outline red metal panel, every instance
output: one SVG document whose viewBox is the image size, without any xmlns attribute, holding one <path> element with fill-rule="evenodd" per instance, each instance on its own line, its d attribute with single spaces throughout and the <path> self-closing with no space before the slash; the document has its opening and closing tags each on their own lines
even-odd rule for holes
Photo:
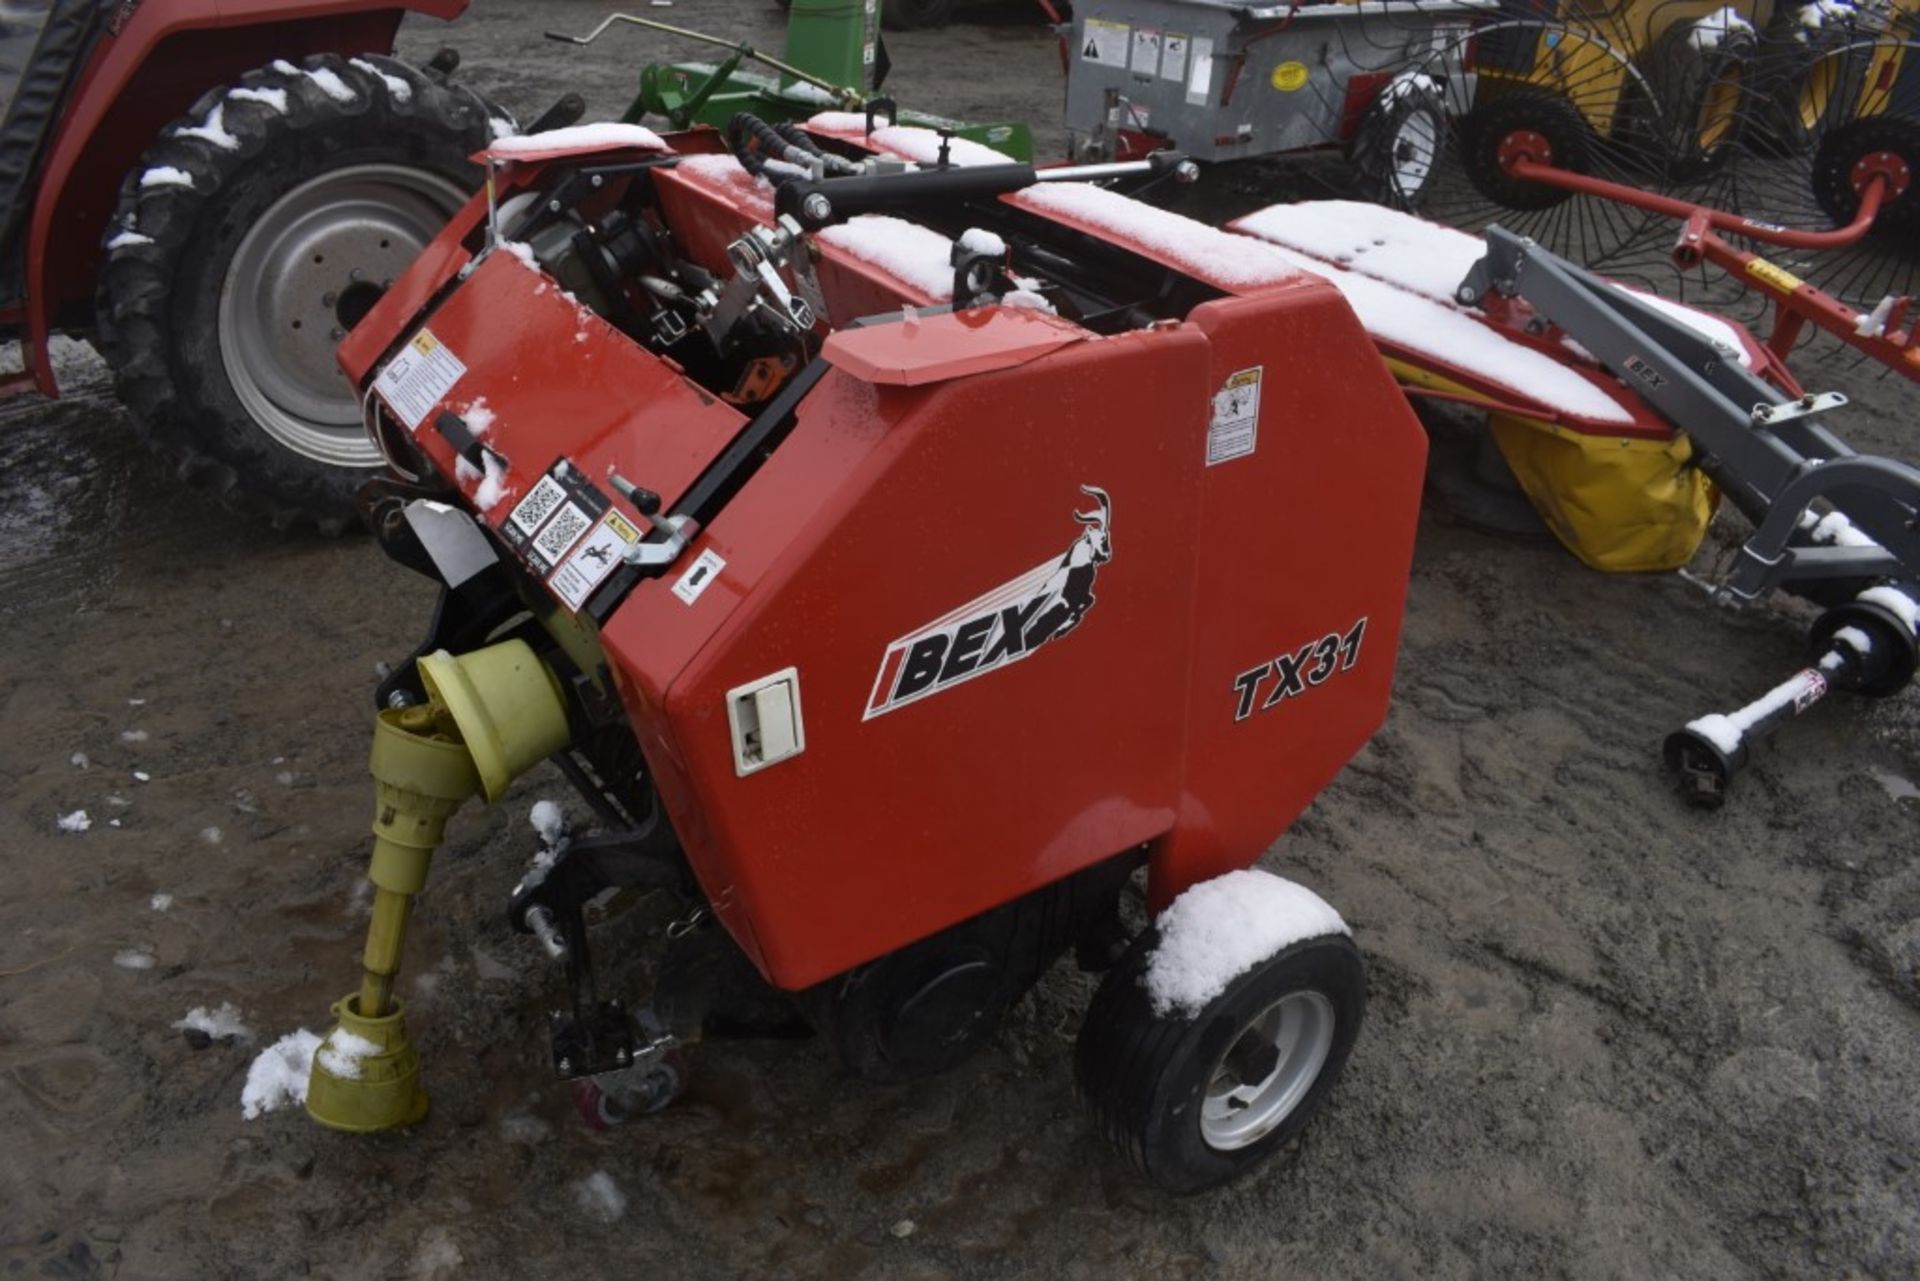
<svg viewBox="0 0 1920 1281">
<path fill-rule="evenodd" d="M 1260 370 L 1257 428 L 1252 452 L 1198 469 L 1199 549 L 1192 566 L 1194 635 L 1184 784 L 1177 830 L 1152 853 L 1151 898 L 1157 908 L 1191 884 L 1248 864 L 1302 811 L 1383 721 L 1389 700 L 1427 450 L 1425 435 L 1349 308 L 1330 285 L 1202 305 L 1189 317 L 1211 340 L 1210 392 L 1248 370 Z M 1351 664 L 1342 648 L 1362 619 L 1366 621 Z M 1330 670 L 1323 667 L 1327 637 L 1337 637 Z M 1199 463 L 1203 444 L 1190 438 L 1182 442 Z"/>
<path fill-rule="evenodd" d="M 1091 336 L 1074 323 L 1035 310 L 995 306 L 917 317 L 913 323 L 883 324 L 836 332 L 826 342 L 821 353 L 829 362 L 868 382 L 914 386 L 1015 366 Z"/>
<path fill-rule="evenodd" d="M 729 566 L 693 607 L 649 585 L 608 622 L 602 640 L 649 700 L 636 714 L 657 716 L 663 686 L 673 745 L 662 778 L 673 816 L 699 815 L 683 834 L 703 880 L 737 934 L 753 939 L 766 972 L 783 987 L 802 987 L 1159 835 L 1174 821 L 1189 637 L 1196 478 L 1209 394 L 1205 339 L 1189 327 L 1076 345 L 1016 368 L 919 389 L 872 389 L 835 374 L 829 412 L 809 415 L 709 531 Z M 1072 515 L 1092 505 L 1081 485 L 1102 486 L 1112 496 L 1112 555 L 1093 583 L 1096 602 L 1076 629 L 1019 659 L 879 716 L 867 715 L 892 643 L 1024 573 L 1059 562 L 1083 531 Z M 791 665 L 799 669 L 806 752 L 743 778 L 736 776 L 724 708 L 726 690 Z M 679 619 L 731 607 L 716 633 L 676 679 Z M 723 604 L 711 599 L 742 566 Z M 811 510 L 795 531 L 792 505 Z"/>
</svg>

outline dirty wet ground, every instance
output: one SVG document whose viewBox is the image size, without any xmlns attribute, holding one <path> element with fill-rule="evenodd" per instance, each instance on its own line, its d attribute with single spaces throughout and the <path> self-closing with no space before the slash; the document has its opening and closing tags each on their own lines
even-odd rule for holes
<svg viewBox="0 0 1920 1281">
<path fill-rule="evenodd" d="M 89 354 L 67 349 L 68 399 L 0 404 L 0 769 L 6 888 L 0 911 L 0 1269 L 24 1277 L 800 1276 L 1319 1277 L 1473 1276 L 1910 1277 L 1920 1268 L 1920 870 L 1920 719 L 1913 694 L 1880 706 L 1835 699 L 1763 752 L 1724 813 L 1690 813 L 1661 784 L 1657 743 L 1676 722 L 1758 693 L 1798 661 L 1803 614 L 1711 611 L 1678 577 L 1601 578 L 1549 544 L 1494 538 L 1429 515 L 1422 524 L 1394 708 L 1384 730 L 1268 855 L 1267 866 L 1310 883 L 1346 913 L 1373 967 L 1369 1019 L 1341 1088 L 1295 1148 L 1225 1192 L 1172 1201 L 1147 1189 L 1088 1131 L 1073 1101 L 1068 1057 L 1088 982 L 1064 963 L 1016 1011 L 990 1050 L 947 1078 L 891 1090 L 846 1081 L 813 1042 L 708 1043 L 693 1049 L 690 1096 L 670 1113 L 600 1135 L 585 1131 L 547 1067 L 542 1025 L 560 978 L 504 921 L 505 897 L 532 845 L 527 806 L 565 788 L 543 768 L 496 808 L 461 813 L 422 902 L 403 980 L 435 1100 L 427 1123 L 408 1134 L 358 1139 L 318 1130 L 294 1110 L 242 1121 L 239 1094 L 252 1055 L 287 1030 L 325 1025 L 327 1005 L 354 982 L 365 909 L 366 741 L 374 665 L 411 647 L 431 596 L 364 539 L 277 538 L 184 489 L 140 449 Z M 568 84 L 609 115 L 648 39 L 582 55 L 536 41 L 540 27 L 585 30 L 601 10 L 578 2 L 493 7 L 454 26 L 408 25 L 405 52 L 460 45 L 470 81 L 527 117 Z M 991 10 L 949 32 L 893 40 L 901 94 L 954 114 L 1058 117 L 1052 46 L 1014 13 Z M 1865 402 L 1844 423 L 1860 445 L 1915 459 L 1914 391 L 1841 371 L 1807 378 Z M 774 9 L 682 0 L 666 16 L 778 43 Z M 256 1040 L 195 1048 L 173 1026 L 192 1006 L 237 1005 Z M 640 902 L 598 928 L 602 953 L 656 943 L 666 914 Z M 64 834 L 56 818 L 84 807 L 92 828 Z"/>
</svg>

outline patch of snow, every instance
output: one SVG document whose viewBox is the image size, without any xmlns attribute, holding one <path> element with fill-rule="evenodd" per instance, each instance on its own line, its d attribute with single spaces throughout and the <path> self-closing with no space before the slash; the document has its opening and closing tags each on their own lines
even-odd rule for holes
<svg viewBox="0 0 1920 1281">
<path fill-rule="evenodd" d="M 165 912 L 171 909 L 175 900 L 171 893 L 154 893 L 150 898 L 149 903 L 150 909 L 157 912 Z"/>
<path fill-rule="evenodd" d="M 551 847 L 557 845 L 566 836 L 566 819 L 561 806 L 551 800 L 544 799 L 534 802 L 529 814 L 529 822 L 545 844 Z"/>
<path fill-rule="evenodd" d="M 748 174 L 733 156 L 725 154 L 683 156 L 672 172 L 679 176 L 690 176 L 705 186 L 715 188 L 741 207 L 742 211 L 762 221 L 772 221 L 773 209 L 773 186 L 766 178 Z"/>
<path fill-rule="evenodd" d="M 287 1034 L 263 1051 L 251 1062 L 241 1098 L 243 1117 L 249 1121 L 288 1104 L 305 1104 L 313 1058 L 321 1043 L 321 1037 L 303 1028 Z"/>
<path fill-rule="evenodd" d="M 1154 922 L 1160 939 L 1149 959 L 1144 984 L 1156 1014 L 1164 1018 L 1177 1012 L 1190 1018 L 1226 990 L 1235 979 L 1286 948 L 1307 939 L 1351 932 L 1338 913 L 1319 896 L 1298 884 L 1257 869 L 1230 872 L 1188 888 Z"/>
<path fill-rule="evenodd" d="M 137 707 L 144 706 L 147 702 L 146 698 L 130 697 L 127 701 L 129 706 Z"/>
<path fill-rule="evenodd" d="M 1712 713 L 1689 722 L 1685 728 L 1706 738 L 1724 753 L 1731 755 L 1737 751 L 1746 733 L 1762 719 L 1811 694 L 1826 683 L 1824 678 L 1809 668 L 1798 672 L 1743 708 L 1728 714 Z"/>
<path fill-rule="evenodd" d="M 1512 340 L 1470 314 L 1355 272 L 1317 265 L 1310 259 L 1296 258 L 1301 267 L 1315 271 L 1341 291 L 1368 332 L 1376 338 L 1476 374 L 1512 392 L 1513 396 L 1594 422 L 1627 423 L 1633 417 L 1611 394 L 1552 357 Z M 1283 254 L 1290 251 L 1268 246 Z"/>
<path fill-rule="evenodd" d="M 134 948 L 120 951 L 113 957 L 113 964 L 121 968 L 139 971 L 151 969 L 155 964 L 155 957 L 145 950 Z"/>
<path fill-rule="evenodd" d="M 1005 306 L 1041 311 L 1049 314 L 1057 314 L 1056 309 L 1045 297 L 1036 291 L 1025 289 L 1014 289 L 1002 296 L 998 301 Z"/>
<path fill-rule="evenodd" d="M 912 1236 L 917 1229 L 916 1223 L 911 1218 L 903 1218 L 893 1224 L 890 1230 L 892 1235 L 898 1239 L 905 1239 Z"/>
<path fill-rule="evenodd" d="M 343 1079 L 358 1080 L 362 1074 L 361 1061 L 380 1052 L 381 1047 L 377 1043 L 336 1026 L 317 1048 L 315 1058 L 318 1065 L 333 1076 Z"/>
<path fill-rule="evenodd" d="M 349 58 L 350 65 L 381 80 L 392 100 L 403 104 L 411 101 L 413 90 L 411 84 L 403 78 L 389 74 L 367 60 L 359 58 Z"/>
<path fill-rule="evenodd" d="M 504 239 L 497 242 L 497 247 L 519 261 L 530 271 L 540 272 L 540 267 L 534 252 L 528 243 Z"/>
<path fill-rule="evenodd" d="M 294 774 L 290 771 L 283 770 L 276 773 L 275 780 L 280 786 L 291 787 L 295 780 Z"/>
<path fill-rule="evenodd" d="M 329 97 L 342 104 L 351 104 L 357 100 L 357 95 L 353 89 L 334 72 L 324 67 L 305 70 L 304 74 Z"/>
<path fill-rule="evenodd" d="M 130 229 L 126 229 L 119 232 L 106 243 L 106 249 L 110 251 L 146 244 L 154 243 L 153 239 Z"/>
<path fill-rule="evenodd" d="M 527 1113 L 514 1113 L 502 1117 L 500 1127 L 503 1137 L 510 1141 L 531 1145 L 546 1140 L 552 1133 L 552 1126 L 541 1118 Z"/>
<path fill-rule="evenodd" d="M 508 157 L 546 151 L 624 148 L 632 148 L 653 151 L 665 151 L 669 148 L 658 134 L 644 126 L 611 122 L 598 122 L 546 131 L 536 134 L 497 138 L 491 147 L 494 154 Z"/>
<path fill-rule="evenodd" d="M 808 82 L 802 81 L 795 81 L 779 90 L 780 95 L 791 100 L 820 106 L 837 107 L 841 101 L 839 96 Z"/>
<path fill-rule="evenodd" d="M 953 241 L 927 228 L 889 215 L 860 215 L 818 232 L 816 238 L 884 271 L 936 303 L 952 298 L 954 270 L 951 261 Z"/>
<path fill-rule="evenodd" d="M 1895 614 L 1910 631 L 1920 634 L 1920 607 L 1911 596 L 1895 587 L 1883 585 L 1870 588 L 1857 594 L 1855 599 L 1880 605 Z"/>
<path fill-rule="evenodd" d="M 84 751 L 75 751 L 70 757 L 70 763 L 73 767 L 83 770 L 89 769 L 90 759 Z"/>
<path fill-rule="evenodd" d="M 225 128 L 223 103 L 215 103 L 202 122 L 198 125 L 177 129 L 174 136 L 184 138 L 197 138 L 208 142 L 220 149 L 230 151 L 240 149 L 240 140 Z"/>
<path fill-rule="evenodd" d="M 1479 237 L 1371 203 L 1331 200 L 1269 206 L 1235 221 L 1232 229 L 1360 273 L 1452 306 L 1455 291 L 1475 264 L 1485 255 L 1485 243 Z"/>
<path fill-rule="evenodd" d="M 1754 357 L 1733 325 L 1719 317 L 1653 293 L 1640 290 L 1618 282 L 1611 282 L 1613 286 L 1673 320 L 1692 329 L 1710 341 L 1731 350 L 1744 367 L 1754 367 Z"/>
<path fill-rule="evenodd" d="M 1694 49 L 1705 52 L 1717 49 L 1730 38 L 1742 34 L 1751 37 L 1756 33 L 1753 25 L 1732 6 L 1727 5 L 1695 22 L 1688 40 Z"/>
<path fill-rule="evenodd" d="M 130 744 L 148 741 L 149 736 L 147 732 L 142 729 L 132 729 L 121 732 L 120 737 L 122 741 Z"/>
<path fill-rule="evenodd" d="M 1801 525 L 1807 529 L 1809 536 L 1817 542 L 1846 547 L 1874 547 L 1878 545 L 1874 540 L 1856 527 L 1844 513 L 1835 511 L 1815 520 L 1809 525 L 1807 521 L 1813 513 L 1805 513 Z"/>
<path fill-rule="evenodd" d="M 206 1007 L 194 1007 L 181 1019 L 171 1025 L 175 1029 L 201 1032 L 214 1039 L 252 1040 L 254 1035 L 244 1022 L 240 1011 L 230 1002 L 224 1002 L 216 1009 L 210 1010 Z"/>
<path fill-rule="evenodd" d="M 1379 93 L 1377 101 L 1387 104 L 1392 104 L 1401 98 L 1420 93 L 1438 97 L 1441 91 L 1439 84 L 1432 76 L 1411 68 L 1396 75 Z"/>
<path fill-rule="evenodd" d="M 151 781 L 151 775 L 147 771 L 135 769 L 131 772 L 131 776 L 136 782 L 145 783 Z"/>
<path fill-rule="evenodd" d="M 1152 256 L 1219 286 L 1247 288 L 1301 281 L 1311 273 L 1277 246 L 1222 230 L 1090 184 L 1061 182 L 1040 184 L 1018 192 L 1012 199 L 1019 205 L 1136 245 Z"/>
<path fill-rule="evenodd" d="M 1796 32 L 1796 37 L 1804 42 L 1809 32 L 1820 30 L 1831 24 L 1852 24 L 1862 17 L 1858 6 L 1849 0 L 1816 0 L 1799 8 L 1795 15 L 1795 20 L 1800 30 Z"/>
<path fill-rule="evenodd" d="M 1836 630 L 1831 639 L 1835 644 L 1843 644 L 1852 649 L 1858 655 L 1864 657 L 1870 655 L 1873 649 L 1871 636 L 1857 628 L 1849 626 Z"/>
<path fill-rule="evenodd" d="M 594 1218 L 605 1223 L 612 1223 L 622 1218 L 627 1207 L 627 1198 L 609 1174 L 604 1171 L 596 1171 L 573 1185 L 576 1200 L 581 1209 Z"/>
<path fill-rule="evenodd" d="M 194 184 L 191 176 L 184 171 L 172 166 L 156 166 L 143 173 L 139 184 L 141 189 L 171 186 L 184 187 L 192 190 Z"/>
<path fill-rule="evenodd" d="M 1888 321 L 1892 310 L 1897 301 L 1894 295 L 1889 294 L 1882 299 L 1871 312 L 1859 314 L 1855 327 L 1855 333 L 1863 337 L 1876 338 L 1885 336 Z"/>
<path fill-rule="evenodd" d="M 925 127 L 905 125 L 880 125 L 869 136 L 866 132 L 867 120 L 865 113 L 829 111 L 816 114 L 806 122 L 807 127 L 823 133 L 839 135 L 867 142 L 881 150 L 922 165 L 937 165 L 943 140 L 938 131 Z M 955 167 L 1018 163 L 1011 156 L 971 140 L 955 137 L 948 140 L 948 162 Z"/>
<path fill-rule="evenodd" d="M 501 117 L 490 117 L 488 123 L 492 139 L 496 142 L 516 136 L 517 128 L 511 120 Z"/>
<path fill-rule="evenodd" d="M 969 228 L 962 232 L 956 243 L 962 249 L 970 254 L 983 255 L 1004 259 L 1009 251 L 1004 239 L 997 234 L 985 229 L 977 228 Z"/>
<path fill-rule="evenodd" d="M 117 794 L 110 794 L 106 799 L 108 804 L 117 808 L 124 808 L 130 806 L 131 802 L 127 799 Z"/>
<path fill-rule="evenodd" d="M 491 451 L 486 451 L 482 454 L 485 474 L 473 495 L 473 503 L 483 513 L 492 510 L 506 494 L 507 461 Z"/>
<path fill-rule="evenodd" d="M 1910 800 L 1920 800 L 1920 788 L 1903 776 L 1876 769 L 1869 772 L 1895 802 Z"/>
<path fill-rule="evenodd" d="M 495 412 L 487 405 L 485 395 L 477 398 L 460 412 L 471 434 L 477 437 L 486 435 L 496 420 Z"/>
<path fill-rule="evenodd" d="M 200 837 L 207 844 L 217 846 L 223 842 L 223 834 L 220 828 L 216 826 L 209 826 L 201 830 Z"/>
<path fill-rule="evenodd" d="M 88 831 L 92 822 L 85 809 L 79 809 L 58 817 L 56 821 L 58 830 L 71 833 L 76 833 Z"/>
<path fill-rule="evenodd" d="M 259 103 L 282 115 L 287 113 L 287 95 L 285 89 L 275 88 L 259 88 L 238 87 L 228 90 L 226 96 L 229 100 Z"/>
</svg>

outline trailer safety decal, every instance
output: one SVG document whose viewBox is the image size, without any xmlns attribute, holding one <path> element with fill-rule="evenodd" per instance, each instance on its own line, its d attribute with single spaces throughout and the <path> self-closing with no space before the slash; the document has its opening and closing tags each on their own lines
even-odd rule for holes
<svg viewBox="0 0 1920 1281">
<path fill-rule="evenodd" d="M 1082 47 L 1082 56 L 1085 61 L 1098 62 L 1117 67 L 1125 67 L 1128 61 L 1130 28 L 1127 24 L 1089 17 L 1085 24 L 1085 36 Z"/>
<path fill-rule="evenodd" d="M 1233 720 L 1238 724 L 1256 711 L 1268 711 L 1292 698 L 1306 694 L 1334 676 L 1352 669 L 1360 658 L 1368 618 L 1364 615 L 1343 632 L 1331 632 L 1237 675 L 1232 684 L 1235 701 Z M 1265 697 L 1256 703 L 1264 688 Z"/>
<path fill-rule="evenodd" d="M 726 561 L 710 548 L 701 552 L 694 562 L 673 585 L 671 589 L 674 595 L 689 606 L 693 605 L 711 584 L 726 565 Z"/>
<path fill-rule="evenodd" d="M 1082 484 L 1081 493 L 1096 500 L 1097 510 L 1072 512 L 1083 529 L 1063 555 L 1047 561 L 892 642 L 884 651 L 863 720 L 869 720 L 1023 659 L 1046 644 L 1073 633 L 1097 601 L 1092 589 L 1100 566 L 1111 560 L 1111 500 L 1104 489 Z"/>
<path fill-rule="evenodd" d="M 1129 68 L 1133 73 L 1150 77 L 1158 72 L 1160 61 L 1162 33 L 1151 28 L 1136 28 L 1133 34 L 1131 58 Z"/>
<path fill-rule="evenodd" d="M 1185 78 L 1189 47 L 1188 37 L 1181 33 L 1169 32 L 1164 34 L 1160 73 L 1163 78 L 1179 83 Z"/>
<path fill-rule="evenodd" d="M 374 386 L 385 402 L 402 420 L 410 431 L 414 431 L 466 372 L 466 366 L 426 328 L 422 328 L 395 356 L 376 379 Z"/>
<path fill-rule="evenodd" d="M 1257 366 L 1231 374 L 1214 397 L 1207 438 L 1206 466 L 1211 466 L 1253 454 L 1256 449 L 1264 366 Z"/>
</svg>

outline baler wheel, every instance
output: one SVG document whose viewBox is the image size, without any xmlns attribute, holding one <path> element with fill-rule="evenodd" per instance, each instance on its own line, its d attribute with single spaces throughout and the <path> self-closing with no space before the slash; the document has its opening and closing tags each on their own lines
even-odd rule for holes
<svg viewBox="0 0 1920 1281">
<path fill-rule="evenodd" d="M 1365 963 L 1349 937 L 1337 934 L 1302 940 L 1240 975 L 1196 1015 L 1155 1013 L 1143 982 L 1158 936 L 1149 929 L 1104 979 L 1086 1015 L 1075 1051 L 1078 1088 L 1098 1128 L 1151 1182 L 1173 1193 L 1198 1192 L 1242 1176 L 1298 1134 L 1334 1087 L 1357 1037 L 1365 1007 Z"/>
<path fill-rule="evenodd" d="M 475 95 L 388 57 L 318 55 L 299 67 L 282 61 L 246 74 L 238 87 L 212 89 L 160 137 L 126 176 L 107 231 L 100 292 L 100 333 L 121 394 L 148 440 L 176 461 L 183 476 L 200 481 L 235 507 L 264 511 L 278 528 L 308 520 L 328 532 L 345 526 L 358 488 L 381 463 L 363 427 L 356 391 L 332 362 L 335 347 L 476 187 L 481 174 L 466 158 L 487 145 L 500 112 Z"/>
</svg>

